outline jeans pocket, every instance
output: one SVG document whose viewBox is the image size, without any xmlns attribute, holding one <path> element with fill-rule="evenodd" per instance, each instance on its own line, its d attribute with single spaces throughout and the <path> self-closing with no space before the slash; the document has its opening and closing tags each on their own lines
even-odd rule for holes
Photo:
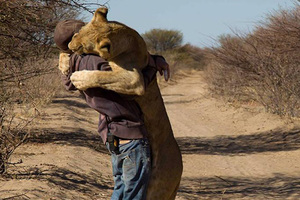
<svg viewBox="0 0 300 200">
<path fill-rule="evenodd" d="M 125 156 L 123 163 L 123 175 L 125 180 L 130 180 L 135 178 L 137 171 L 136 167 L 136 163 L 137 157 L 136 152 L 135 150 L 131 150 L 129 154 Z"/>
<path fill-rule="evenodd" d="M 121 170 L 119 169 L 118 162 L 118 157 L 116 155 L 112 154 L 111 156 L 112 168 L 113 176 L 117 176 L 121 174 Z"/>
</svg>

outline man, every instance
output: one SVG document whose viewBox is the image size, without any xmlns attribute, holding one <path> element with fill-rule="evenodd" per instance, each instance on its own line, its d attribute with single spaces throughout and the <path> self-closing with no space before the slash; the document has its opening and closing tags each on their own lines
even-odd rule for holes
<svg viewBox="0 0 300 200">
<path fill-rule="evenodd" d="M 132 96 L 118 94 L 118 93 L 100 88 L 91 88 L 82 92 L 88 105 L 100 113 L 98 131 L 111 154 L 114 180 L 115 185 L 111 199 L 122 199 L 126 200 L 141 199 L 146 199 L 147 186 L 150 175 L 151 167 L 150 146 L 147 137 L 147 131 L 144 124 L 143 118 L 143 114 Z M 67 89 L 72 90 L 76 89 L 69 79 L 73 72 L 83 70 L 97 70 L 110 71 L 111 69 L 107 61 L 96 55 L 80 55 L 72 54 L 70 57 L 70 67 L 69 74 L 63 77 Z M 76 20 L 65 20 L 57 24 L 54 34 L 54 40 L 59 48 L 63 51 L 70 52 L 68 48 L 68 44 L 71 40 L 73 35 L 80 30 L 84 23 Z M 143 70 L 143 74 L 146 86 L 152 81 L 155 76 L 158 68 L 162 73 L 162 69 L 168 69 L 168 65 L 161 56 L 151 56 L 147 67 Z"/>
</svg>

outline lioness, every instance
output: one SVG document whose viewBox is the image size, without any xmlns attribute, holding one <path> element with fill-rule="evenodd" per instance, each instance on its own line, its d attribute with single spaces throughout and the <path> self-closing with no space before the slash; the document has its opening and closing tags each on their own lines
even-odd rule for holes
<svg viewBox="0 0 300 200">
<path fill-rule="evenodd" d="M 156 79 L 151 82 L 145 92 L 143 77 L 142 78 L 141 71 L 147 64 L 149 55 L 144 41 L 140 35 L 134 30 L 125 25 L 118 22 L 107 21 L 107 8 L 99 8 L 96 11 L 91 22 L 81 28 L 81 30 L 73 36 L 72 40 L 69 44 L 69 48 L 78 54 L 89 53 L 97 54 L 108 61 L 113 71 L 81 71 L 73 73 L 71 79 L 73 84 L 79 89 L 83 90 L 94 87 L 100 87 L 122 93 L 139 95 L 136 99 L 144 114 L 144 118 L 150 141 L 152 154 L 152 173 L 147 192 L 147 199 L 164 200 L 168 200 L 175 199 L 180 182 L 183 168 L 181 154 L 177 143 L 174 137 L 172 129 Z"/>
</svg>

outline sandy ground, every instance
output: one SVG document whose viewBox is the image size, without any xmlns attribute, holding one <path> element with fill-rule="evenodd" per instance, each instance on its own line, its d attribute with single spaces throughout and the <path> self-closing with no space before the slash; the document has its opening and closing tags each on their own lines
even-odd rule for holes
<svg viewBox="0 0 300 200">
<path fill-rule="evenodd" d="M 203 72 L 195 72 L 190 75 L 186 75 L 176 83 L 172 82 L 162 89 L 163 96 L 176 138 L 183 154 L 184 170 L 181 184 L 176 200 L 217 199 L 300 199 L 300 129 L 297 123 L 292 123 L 273 115 L 264 113 L 263 109 L 255 105 L 246 105 L 241 108 L 235 108 L 211 97 L 203 80 Z M 96 112 L 88 108 L 83 100 L 79 97 L 78 93 L 70 93 L 64 97 L 56 98 L 45 111 L 46 115 L 38 122 L 33 130 L 36 135 L 27 143 L 17 149 L 10 162 L 19 164 L 11 165 L 9 172 L 13 178 L 0 178 L 0 199 L 108 199 L 112 191 L 111 169 L 110 158 L 96 132 L 98 116 Z"/>
</svg>

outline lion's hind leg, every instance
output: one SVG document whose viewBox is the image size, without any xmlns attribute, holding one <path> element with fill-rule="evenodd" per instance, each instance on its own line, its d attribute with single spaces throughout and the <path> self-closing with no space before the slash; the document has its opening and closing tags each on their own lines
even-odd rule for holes
<svg viewBox="0 0 300 200">
<path fill-rule="evenodd" d="M 178 190 L 180 185 L 180 182 L 179 182 L 176 187 L 175 189 L 168 200 L 175 200 L 177 193 Z"/>
</svg>

